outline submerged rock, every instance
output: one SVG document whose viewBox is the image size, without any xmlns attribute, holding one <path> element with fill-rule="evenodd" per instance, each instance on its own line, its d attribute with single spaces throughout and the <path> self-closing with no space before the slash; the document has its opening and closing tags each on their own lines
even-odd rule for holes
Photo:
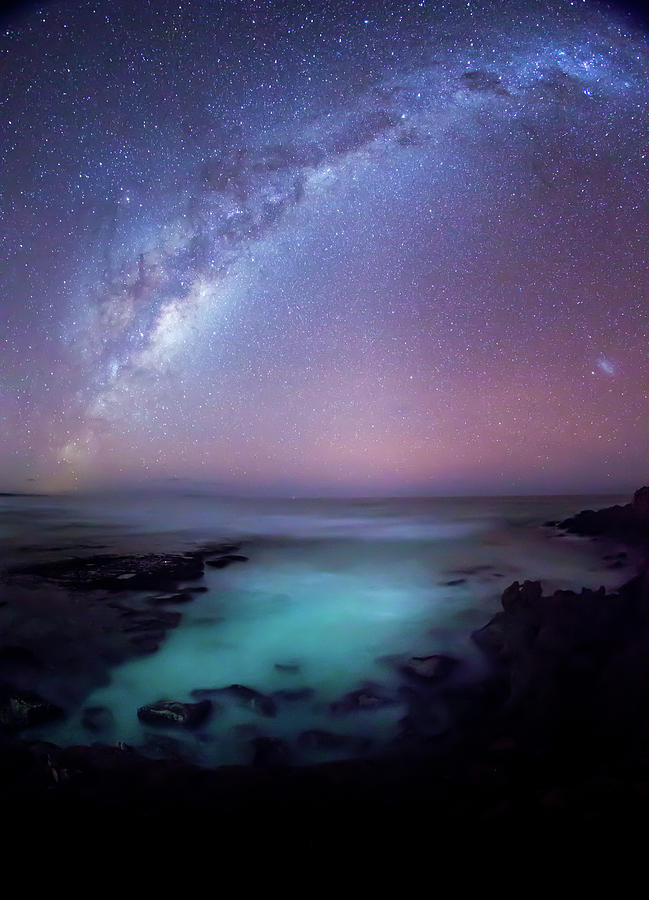
<svg viewBox="0 0 649 900">
<path fill-rule="evenodd" d="M 403 673 L 408 676 L 423 679 L 429 682 L 440 681 L 446 678 L 458 665 L 458 660 L 443 654 L 432 654 L 432 655 L 417 657 L 411 657 L 408 661 L 402 668 Z"/>
<path fill-rule="evenodd" d="M 101 706 L 92 706 L 83 710 L 81 720 L 82 726 L 88 730 L 94 732 L 102 732 L 111 728 L 114 723 L 114 718 L 112 712 L 107 707 Z"/>
<path fill-rule="evenodd" d="M 273 693 L 272 697 L 278 701 L 297 702 L 304 701 L 312 698 L 315 694 L 315 690 L 308 687 L 292 689 L 281 689 Z"/>
<path fill-rule="evenodd" d="M 205 564 L 213 568 L 223 568 L 235 562 L 243 562 L 248 561 L 248 557 L 236 554 L 229 554 L 213 559 L 206 559 Z"/>
<path fill-rule="evenodd" d="M 369 686 L 349 692 L 339 699 L 330 704 L 330 710 L 333 715 L 345 715 L 357 712 L 366 711 L 371 711 L 394 705 L 397 701 L 393 698 L 385 694 L 380 687 L 376 687 L 372 685 L 367 685 Z"/>
<path fill-rule="evenodd" d="M 299 664 L 287 663 L 276 663 L 274 666 L 275 670 L 281 673 L 294 675 L 299 674 L 301 670 Z"/>
<path fill-rule="evenodd" d="M 254 689 L 240 684 L 234 684 L 221 688 L 196 689 L 191 692 L 191 696 L 198 699 L 225 696 L 234 699 L 239 706 L 268 717 L 274 717 L 277 712 L 277 704 L 273 698 Z"/>
<path fill-rule="evenodd" d="M 192 601 L 194 592 L 190 591 L 180 591 L 182 592 L 169 593 L 150 597 L 147 602 L 150 604 L 177 603 L 184 603 Z"/>
<path fill-rule="evenodd" d="M 153 725 L 193 728 L 202 724 L 212 711 L 212 703 L 207 698 L 196 703 L 185 703 L 166 699 L 162 699 L 154 703 L 145 705 L 137 710 L 138 718 L 145 723 Z"/>
</svg>

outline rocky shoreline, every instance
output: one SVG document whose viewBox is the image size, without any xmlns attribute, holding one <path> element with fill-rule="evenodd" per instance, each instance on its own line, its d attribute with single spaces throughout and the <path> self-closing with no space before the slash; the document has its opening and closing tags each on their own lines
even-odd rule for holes
<svg viewBox="0 0 649 900">
<path fill-rule="evenodd" d="M 65 714 L 65 707 L 105 680 L 110 666 L 132 655 L 155 652 L 166 631 L 181 620 L 173 605 L 190 601 L 206 565 L 218 568 L 245 561 L 236 546 L 220 544 L 183 554 L 134 557 L 96 556 L 12 568 L 5 580 L 26 606 L 29 622 L 37 618 L 41 584 L 47 583 L 65 612 L 70 647 L 74 646 L 82 678 L 76 680 L 78 695 L 65 683 L 56 688 L 57 642 L 32 632 L 18 618 L 0 650 L 0 789 L 14 816 L 35 809 L 45 816 L 134 816 L 148 821 L 188 810 L 197 815 L 224 810 L 231 823 L 253 815 L 290 822 L 305 816 L 323 821 L 339 817 L 343 808 L 367 824 L 387 810 L 404 816 L 425 803 L 434 804 L 436 822 L 460 827 L 469 820 L 504 828 L 599 823 L 616 816 L 640 815 L 649 797 L 649 572 L 646 566 L 616 591 L 558 591 L 546 597 L 540 582 L 513 583 L 502 593 L 502 610 L 472 637 L 490 662 L 490 675 L 475 685 L 459 682 L 452 676 L 459 662 L 441 654 L 396 661 L 403 679 L 398 698 L 407 708 L 398 737 L 380 753 L 365 759 L 362 740 L 347 749 L 359 758 L 310 766 L 292 766 L 289 746 L 262 733 L 251 736 L 252 765 L 201 769 L 175 758 L 153 760 L 126 746 L 93 745 L 63 748 L 27 738 L 24 728 Z M 166 698 L 137 711 L 142 721 L 194 728 L 222 702 L 246 704 L 261 717 L 272 716 L 278 703 L 299 701 L 299 697 L 265 695 L 243 684 L 196 690 L 189 704 Z M 644 487 L 623 507 L 584 512 L 559 523 L 547 523 L 569 533 L 617 541 L 641 554 L 649 548 L 649 488 Z M 367 684 L 341 698 L 331 706 L 331 716 L 348 716 L 395 701 L 378 685 Z M 323 746 L 340 735 L 306 731 L 299 739 L 304 746 Z M 137 608 L 119 599 L 122 592 L 135 589 L 155 592 Z M 74 616 L 74 595 L 80 591 L 94 612 L 87 621 Z M 103 709 L 86 710 L 89 734 L 101 737 Z M 452 713 L 445 727 L 438 725 L 440 703 Z M 101 655 L 90 636 L 101 630 Z M 74 654 L 65 661 L 74 669 Z"/>
</svg>

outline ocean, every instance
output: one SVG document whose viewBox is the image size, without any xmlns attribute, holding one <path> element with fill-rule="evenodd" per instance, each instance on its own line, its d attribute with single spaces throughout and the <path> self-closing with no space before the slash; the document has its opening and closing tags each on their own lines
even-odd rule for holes
<svg viewBox="0 0 649 900">
<path fill-rule="evenodd" d="M 631 567 L 613 568 L 603 557 L 617 548 L 542 526 L 583 509 L 628 502 L 628 497 L 407 498 L 258 500 L 195 496 L 112 495 L 80 497 L 0 497 L 0 566 L 88 554 L 185 551 L 215 540 L 238 542 L 249 561 L 206 571 L 202 583 L 208 590 L 180 607 L 181 625 L 169 631 L 159 650 L 112 667 L 108 683 L 92 690 L 64 721 L 29 731 L 29 736 L 63 745 L 123 742 L 153 756 L 177 755 L 203 766 L 249 763 L 255 737 L 282 739 L 297 765 L 383 750 L 397 736 L 405 711 L 400 692 L 399 664 L 410 657 L 442 653 L 462 660 L 458 679 L 478 679 L 486 664 L 469 636 L 498 610 L 501 591 L 515 580 L 541 579 L 545 594 L 560 588 L 615 588 L 632 575 Z M 265 716 L 230 701 L 198 730 L 153 729 L 138 720 L 137 707 L 165 698 L 189 702 L 192 690 L 224 687 L 236 683 L 278 698 L 276 716 Z M 331 706 L 347 693 L 367 686 L 393 700 L 384 706 L 334 716 Z M 105 706 L 113 721 L 98 738 L 82 725 L 83 709 Z M 120 603 L 144 604 L 151 591 L 120 593 Z M 56 605 L 41 615 L 63 631 Z M 310 742 L 300 737 L 312 731 L 335 736 L 330 740 Z M 5 629 L 1 645 L 11 644 L 11 632 Z M 441 704 L 439 729 L 446 728 Z"/>
</svg>

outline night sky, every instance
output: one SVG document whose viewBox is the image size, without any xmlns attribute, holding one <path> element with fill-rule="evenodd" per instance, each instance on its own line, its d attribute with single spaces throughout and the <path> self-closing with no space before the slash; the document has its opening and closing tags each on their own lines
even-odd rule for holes
<svg viewBox="0 0 649 900">
<path fill-rule="evenodd" d="M 223 2 L 98 2 L 22 8 L 3 21 L 1 40 L 2 151 L 0 229 L 0 490 L 43 491 L 124 486 L 205 486 L 230 492 L 305 494 L 492 494 L 626 490 L 647 482 L 649 437 L 648 136 L 649 61 L 647 31 L 623 10 L 588 2 Z"/>
</svg>

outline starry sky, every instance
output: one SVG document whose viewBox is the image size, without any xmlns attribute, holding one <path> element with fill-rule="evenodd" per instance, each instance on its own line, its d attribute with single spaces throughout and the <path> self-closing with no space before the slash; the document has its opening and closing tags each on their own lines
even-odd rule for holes
<svg viewBox="0 0 649 900">
<path fill-rule="evenodd" d="M 101 0 L 17 7 L 3 19 L 0 39 L 2 142 L 0 238 L 0 490 L 53 491 L 139 486 L 200 486 L 229 492 L 319 495 L 568 493 L 627 490 L 648 481 L 649 415 L 648 159 L 649 31 L 627 8 L 580 0 L 361 2 Z"/>
</svg>

